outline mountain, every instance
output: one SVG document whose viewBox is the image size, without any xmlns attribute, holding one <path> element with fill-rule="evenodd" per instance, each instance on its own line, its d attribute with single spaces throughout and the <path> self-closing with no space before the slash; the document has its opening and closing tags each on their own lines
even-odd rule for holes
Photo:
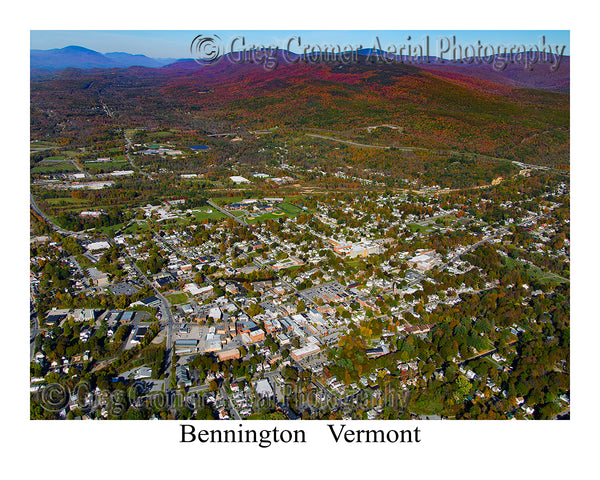
<svg viewBox="0 0 600 480">
<path fill-rule="evenodd" d="M 514 87 L 531 88 L 564 93 L 568 93 L 570 88 L 570 56 L 563 57 L 560 66 L 556 71 L 552 71 L 549 64 L 534 64 L 530 71 L 519 64 L 509 64 L 501 70 L 494 67 L 491 58 L 479 63 L 455 62 L 442 62 L 436 57 L 430 57 L 429 63 L 412 63 L 405 58 L 401 61 L 400 57 L 371 49 L 363 49 L 358 52 L 359 63 L 378 65 L 384 57 L 400 65 L 412 65 L 445 77 L 468 82 L 470 78 L 480 79 Z M 235 59 L 240 53 L 223 55 L 215 64 L 201 66 L 191 59 L 151 58 L 144 55 L 119 52 L 113 52 L 104 54 L 79 46 L 70 46 L 61 49 L 45 50 L 31 50 L 30 56 L 32 78 L 45 77 L 48 72 L 70 68 L 88 69 L 95 68 L 126 68 L 134 66 L 153 68 L 170 67 L 172 72 L 180 72 L 210 67 L 213 75 L 231 72 L 233 68 L 238 72 L 264 67 L 262 65 L 245 62 L 236 64 Z M 309 58 L 288 51 L 278 50 L 275 60 L 279 66 L 291 62 L 312 63 Z M 320 56 L 319 52 L 313 55 Z"/>
<path fill-rule="evenodd" d="M 94 68 L 127 68 L 133 66 L 140 66 L 152 68 L 158 68 L 176 60 L 173 59 L 156 59 L 138 54 L 137 55 L 121 52 L 115 52 L 104 54 L 79 46 L 70 46 L 59 49 L 43 50 L 36 50 L 34 49 L 30 51 L 30 68 L 35 71 L 42 70 L 61 70 L 67 68 L 89 69 Z"/>
<path fill-rule="evenodd" d="M 87 69 L 92 68 L 109 68 L 118 66 L 118 63 L 93 50 L 78 46 L 70 46 L 59 49 L 45 50 L 30 50 L 30 67 L 46 69 L 57 70 L 71 67 Z"/>
<path fill-rule="evenodd" d="M 294 63 L 286 62 L 286 52 L 278 52 L 274 69 L 258 63 L 236 63 L 229 55 L 212 65 L 200 65 L 193 60 L 182 60 L 160 68 L 134 67 L 123 69 L 60 70 L 39 81 L 31 77 L 31 130 L 33 138 L 52 138 L 57 135 L 84 144 L 102 132 L 110 132 L 122 125 L 177 129 L 202 133 L 230 132 L 235 129 L 258 130 L 275 126 L 290 132 L 325 131 L 334 136 L 340 132 L 367 143 L 376 142 L 384 134 L 386 145 L 444 150 L 470 151 L 493 156 L 547 165 L 566 165 L 569 158 L 569 94 L 515 86 L 521 74 L 509 69 L 502 82 L 479 78 L 476 68 L 432 68 L 404 63 L 377 64 L 360 54 L 354 63 L 311 63 L 307 58 L 293 57 Z M 368 133 L 366 127 L 386 124 L 401 126 L 397 131 L 379 130 Z M 528 84 L 539 82 L 547 73 L 535 69 Z M 103 115 L 102 103 L 116 114 L 114 119 Z M 487 72 L 492 76 L 503 72 Z"/>
<path fill-rule="evenodd" d="M 531 68 L 527 68 L 521 63 L 516 62 L 504 64 L 504 58 L 499 56 L 493 57 L 484 57 L 476 61 L 466 58 L 455 61 L 443 60 L 435 56 L 430 56 L 422 61 L 413 61 L 407 56 L 393 55 L 377 49 L 365 48 L 356 52 L 361 56 L 374 63 L 385 60 L 392 62 L 414 65 L 442 76 L 458 78 L 462 76 L 471 77 L 517 87 L 538 89 L 569 94 L 570 86 L 570 56 L 562 56 L 557 69 L 551 68 L 555 60 L 549 58 L 545 63 L 541 61 L 532 64 Z M 538 58 L 538 52 L 526 52 L 532 58 Z"/>
<path fill-rule="evenodd" d="M 142 66 L 152 68 L 158 68 L 176 61 L 176 59 L 168 58 L 160 59 L 148 57 L 140 54 L 132 54 L 121 52 L 112 52 L 104 54 L 105 57 L 116 62 L 121 66 L 125 68 L 132 66 Z"/>
<path fill-rule="evenodd" d="M 559 66 L 555 71 L 551 69 L 551 65 L 539 63 L 532 65 L 531 70 L 526 69 L 523 64 L 507 64 L 503 70 L 495 69 L 492 61 L 485 63 L 437 63 L 433 61 L 429 64 L 420 65 L 423 69 L 433 72 L 441 76 L 461 75 L 499 83 L 516 87 L 531 88 L 563 93 L 570 93 L 570 56 L 564 56 L 561 61 Z"/>
</svg>

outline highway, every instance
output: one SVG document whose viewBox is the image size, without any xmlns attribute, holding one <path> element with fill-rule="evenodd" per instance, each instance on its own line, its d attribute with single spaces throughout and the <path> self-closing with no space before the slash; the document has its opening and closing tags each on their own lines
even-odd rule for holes
<svg viewBox="0 0 600 480">
<path fill-rule="evenodd" d="M 151 175 L 143 171 L 136 165 L 134 163 L 131 157 L 129 152 L 133 147 L 130 140 L 127 136 L 125 132 L 123 132 L 123 135 L 126 142 L 126 146 L 125 155 L 133 169 L 137 171 L 139 173 L 148 178 L 151 178 Z"/>
<path fill-rule="evenodd" d="M 364 144 L 355 142 L 348 140 L 336 139 L 338 138 L 324 136 L 322 135 L 306 133 L 306 135 L 311 137 L 323 139 L 355 146 L 370 148 L 381 149 L 390 149 L 390 146 L 383 146 Z M 414 150 L 411 148 L 398 148 L 398 150 Z"/>
<path fill-rule="evenodd" d="M 213 202 L 211 200 L 207 200 L 208 204 L 216 209 L 220 212 L 233 219 L 238 223 L 244 226 L 248 226 L 242 218 L 237 217 L 230 212 L 218 206 Z"/>
<path fill-rule="evenodd" d="M 60 227 L 54 223 L 40 210 L 35 201 L 33 197 L 32 193 L 30 193 L 30 206 L 33 211 L 38 215 L 54 230 L 58 233 L 64 236 L 77 235 L 77 232 L 66 230 Z"/>
</svg>

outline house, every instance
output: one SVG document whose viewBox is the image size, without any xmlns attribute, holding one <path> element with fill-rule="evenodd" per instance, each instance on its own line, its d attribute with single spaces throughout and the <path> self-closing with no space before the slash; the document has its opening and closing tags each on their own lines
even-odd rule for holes
<svg viewBox="0 0 600 480">
<path fill-rule="evenodd" d="M 266 398 L 270 398 L 274 396 L 274 393 L 267 379 L 262 379 L 257 381 L 255 385 L 255 389 L 257 397 Z"/>
<path fill-rule="evenodd" d="M 206 346 L 205 351 L 206 353 L 211 352 L 216 352 L 222 350 L 222 345 L 221 336 L 217 334 L 212 333 L 208 333 L 206 337 Z"/>
<path fill-rule="evenodd" d="M 413 268 L 422 273 L 432 269 L 433 267 L 442 263 L 442 259 L 441 255 L 437 253 L 432 249 L 420 249 L 416 251 L 417 255 L 408 260 L 407 262 L 410 268 Z"/>
<path fill-rule="evenodd" d="M 281 329 L 281 325 L 279 321 L 275 319 L 271 320 L 265 320 L 264 322 L 264 326 L 267 333 L 271 333 L 273 332 L 280 331 Z"/>
<path fill-rule="evenodd" d="M 224 361 L 229 360 L 238 359 L 241 357 L 240 352 L 240 350 L 236 348 L 233 349 L 220 351 L 217 354 L 219 361 Z"/>
<path fill-rule="evenodd" d="M 150 296 L 138 301 L 133 303 L 132 306 L 141 306 L 154 308 L 159 307 L 161 303 L 160 299 L 155 296 Z"/>
<path fill-rule="evenodd" d="M 142 341 L 146 334 L 149 330 L 149 328 L 144 326 L 138 326 L 136 330 L 131 341 L 131 343 L 139 343 Z"/>
<path fill-rule="evenodd" d="M 77 322 L 87 322 L 95 320 L 96 317 L 94 309 L 76 309 L 72 311 L 71 317 Z"/>
<path fill-rule="evenodd" d="M 248 333 L 249 336 L 252 343 L 255 343 L 261 341 L 265 339 L 265 332 L 261 329 L 256 329 L 258 330 L 253 330 Z"/>
<path fill-rule="evenodd" d="M 247 179 L 241 176 L 231 176 L 229 177 L 231 181 L 237 184 L 244 183 L 249 183 L 251 182 Z"/>
<path fill-rule="evenodd" d="M 204 298 L 208 298 L 214 295 L 214 290 L 212 285 L 202 287 L 198 287 L 196 283 L 189 283 L 184 286 L 183 290 L 195 296 L 199 295 Z"/>
<path fill-rule="evenodd" d="M 139 368 L 134 372 L 134 379 L 138 379 L 151 378 L 152 374 L 152 368 L 145 366 L 143 366 Z"/>
<path fill-rule="evenodd" d="M 318 353 L 321 351 L 318 345 L 312 343 L 308 343 L 305 347 L 299 349 L 295 349 L 291 350 L 291 356 L 293 360 L 298 361 Z"/>
<path fill-rule="evenodd" d="M 185 339 L 175 339 L 175 349 L 176 353 L 192 353 L 197 351 L 197 347 L 199 342 L 200 341 L 196 339 L 187 338 Z"/>
<path fill-rule="evenodd" d="M 92 267 L 86 270 L 89 276 L 92 284 L 97 286 L 102 287 L 108 286 L 109 282 L 109 277 L 107 273 L 99 271 L 96 267 Z"/>
<path fill-rule="evenodd" d="M 217 321 L 221 319 L 222 317 L 222 313 L 220 308 L 218 307 L 213 307 L 209 310 L 208 317 L 213 319 Z"/>
<path fill-rule="evenodd" d="M 110 248 L 110 244 L 106 241 L 100 241 L 96 242 L 93 242 L 87 245 L 86 249 L 90 252 L 98 251 L 108 249 Z"/>
<path fill-rule="evenodd" d="M 45 319 L 44 323 L 51 326 L 58 324 L 64 320 L 67 316 L 69 310 L 62 309 L 60 310 L 51 310 L 47 315 Z"/>
<path fill-rule="evenodd" d="M 187 367 L 182 365 L 177 365 L 176 370 L 176 375 L 178 382 L 178 384 L 182 384 L 187 387 L 192 385 L 192 383 L 189 375 L 189 371 Z"/>
<path fill-rule="evenodd" d="M 177 279 L 170 273 L 162 273 L 157 275 L 154 279 L 154 284 L 156 288 L 161 288 L 170 284 L 174 282 Z"/>
</svg>

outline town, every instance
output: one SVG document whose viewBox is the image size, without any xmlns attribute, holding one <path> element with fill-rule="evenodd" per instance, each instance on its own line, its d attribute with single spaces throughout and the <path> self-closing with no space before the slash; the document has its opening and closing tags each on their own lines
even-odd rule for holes
<svg viewBox="0 0 600 480">
<path fill-rule="evenodd" d="M 245 187 L 233 196 L 214 196 L 198 200 L 181 196 L 118 210 L 85 206 L 69 223 L 59 225 L 42 212 L 37 203 L 61 192 L 111 189 L 110 181 L 97 185 L 99 173 L 36 175 L 37 202 L 32 201 L 31 274 L 31 369 L 32 415 L 37 418 L 83 418 L 279 419 L 483 418 L 552 418 L 569 411 L 568 365 L 561 351 L 568 347 L 565 328 L 568 324 L 568 181 L 560 174 L 530 165 L 516 165 L 512 174 L 479 188 L 462 190 L 405 182 L 402 188 L 392 188 L 371 173 L 358 192 L 324 192 L 292 187 L 304 174 L 283 164 L 222 179 Z M 134 169 L 114 171 L 107 176 L 156 177 L 162 174 L 134 164 L 133 157 L 182 155 L 183 147 L 136 143 L 135 147 L 126 135 L 126 155 Z M 553 378 L 533 385 L 522 379 L 528 365 L 522 353 L 539 345 L 552 345 L 556 354 L 544 353 L 543 364 Z M 63 397 L 52 406 L 44 405 L 43 390 L 56 382 L 68 386 Z M 346 182 L 349 175 L 316 170 L 311 174 Z M 126 408 L 115 408 L 115 393 L 126 393 Z M 266 196 L 271 184 L 290 185 Z M 181 174 L 185 182 L 198 182 L 196 174 Z M 110 157 L 92 163 L 109 164 Z"/>
</svg>

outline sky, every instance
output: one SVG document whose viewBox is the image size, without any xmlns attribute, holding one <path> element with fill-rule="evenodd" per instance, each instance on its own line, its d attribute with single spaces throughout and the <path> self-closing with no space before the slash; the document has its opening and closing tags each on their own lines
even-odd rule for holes
<svg viewBox="0 0 600 480">
<path fill-rule="evenodd" d="M 499 46 L 522 45 L 538 45 L 541 49 L 544 37 L 546 44 L 565 46 L 564 55 L 570 55 L 570 34 L 568 30 L 489 30 L 485 31 L 471 30 L 408 30 L 400 31 L 380 30 L 356 30 L 352 31 L 338 30 L 238 30 L 194 31 L 102 30 L 30 30 L 30 48 L 46 50 L 74 45 L 85 47 L 102 53 L 121 52 L 144 55 L 156 58 L 191 58 L 190 46 L 193 39 L 198 35 L 213 37 L 220 37 L 223 50 L 228 53 L 234 40 L 234 52 L 243 49 L 242 38 L 248 50 L 253 46 L 274 46 L 300 53 L 308 46 L 339 45 L 343 48 L 348 45 L 355 49 L 357 45 L 367 48 L 381 46 L 384 50 L 391 46 L 411 45 L 415 46 L 424 43 L 426 37 L 429 37 L 431 55 L 437 55 L 439 51 L 448 47 L 454 36 L 456 46 L 478 45 L 478 41 L 485 45 Z"/>
</svg>

